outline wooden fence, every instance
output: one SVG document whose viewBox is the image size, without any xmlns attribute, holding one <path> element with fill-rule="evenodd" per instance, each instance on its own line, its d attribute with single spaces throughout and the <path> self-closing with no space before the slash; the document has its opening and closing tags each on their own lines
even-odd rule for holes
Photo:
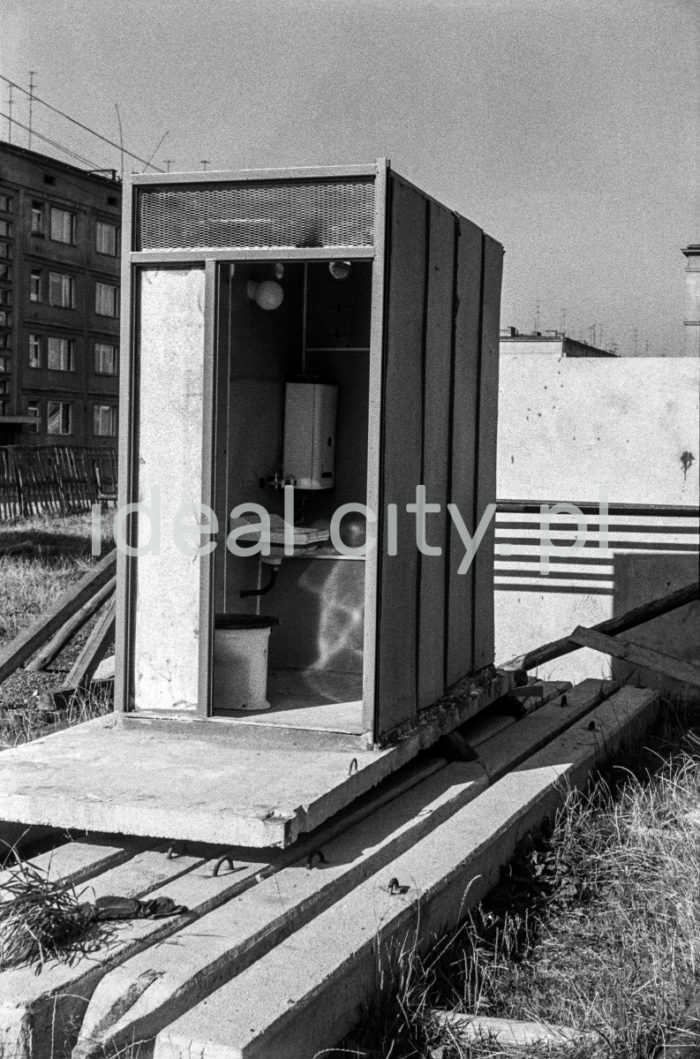
<svg viewBox="0 0 700 1059">
<path fill-rule="evenodd" d="M 115 449 L 105 448 L 58 446 L 8 446 L 0 448 L 0 521 L 40 514 L 65 514 L 88 511 L 92 504 L 114 498 L 117 482 L 117 454 Z"/>
</svg>

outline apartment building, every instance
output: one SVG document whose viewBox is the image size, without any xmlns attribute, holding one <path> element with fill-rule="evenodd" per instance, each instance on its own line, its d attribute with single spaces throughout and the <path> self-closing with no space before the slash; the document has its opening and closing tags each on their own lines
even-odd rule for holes
<svg viewBox="0 0 700 1059">
<path fill-rule="evenodd" d="M 116 447 L 117 425 L 119 341 L 119 277 L 121 186 L 114 174 L 88 172 L 39 153 L 0 140 L 0 445 L 62 445 Z"/>
</svg>

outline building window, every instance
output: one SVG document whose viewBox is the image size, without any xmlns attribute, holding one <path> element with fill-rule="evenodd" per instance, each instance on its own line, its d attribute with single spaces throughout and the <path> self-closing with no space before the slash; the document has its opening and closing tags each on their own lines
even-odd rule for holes
<svg viewBox="0 0 700 1059">
<path fill-rule="evenodd" d="M 0 287 L 0 306 L 7 306 L 11 305 L 11 288 L 4 288 Z"/>
<path fill-rule="evenodd" d="M 58 208 L 52 207 L 50 211 L 50 236 L 52 240 L 68 244 L 75 244 L 75 237 L 76 219 L 74 214 L 66 210 Z"/>
<path fill-rule="evenodd" d="M 11 226 L 11 222 L 4 219 L 0 219 L 0 236 L 10 237 L 12 233 Z"/>
<path fill-rule="evenodd" d="M 114 437 L 117 433 L 117 410 L 116 406 L 108 405 L 94 405 L 94 419 L 93 432 L 95 436 L 105 436 Z"/>
<path fill-rule="evenodd" d="M 95 354 L 94 369 L 96 374 L 115 376 L 118 371 L 118 350 L 116 345 L 108 343 L 96 342 L 94 349 Z"/>
<path fill-rule="evenodd" d="M 31 209 L 31 224 L 30 226 L 31 234 L 36 235 L 44 235 L 44 207 L 42 203 L 38 202 L 32 202 Z"/>
<path fill-rule="evenodd" d="M 0 211 L 5 212 L 11 212 L 12 206 L 12 201 L 11 197 L 4 194 L 0 194 Z"/>
<path fill-rule="evenodd" d="M 0 259 L 8 259 L 11 257 L 10 248 L 10 244 L 4 242 L 0 242 Z"/>
<path fill-rule="evenodd" d="M 29 336 L 28 359 L 29 368 L 33 369 L 37 369 L 41 368 L 41 340 L 40 335 L 31 332 Z"/>
<path fill-rule="evenodd" d="M 0 327 L 11 327 L 11 314 L 5 310 L 0 310 Z"/>
<path fill-rule="evenodd" d="M 0 381 L 0 415 L 7 415 L 9 410 L 9 401 L 6 399 L 9 392 L 9 380 L 5 379 Z"/>
<path fill-rule="evenodd" d="M 11 267 L 8 263 L 0 262 L 0 279 L 4 279 L 6 281 L 11 281 Z"/>
<path fill-rule="evenodd" d="M 95 293 L 95 311 L 98 315 L 112 317 L 118 316 L 118 288 L 110 284 L 96 282 Z"/>
<path fill-rule="evenodd" d="M 40 421 L 40 402 L 37 400 L 27 400 L 27 415 L 34 417 L 38 421 L 33 425 L 29 425 L 29 429 L 36 433 L 39 431 Z"/>
<path fill-rule="evenodd" d="M 10 370 L 10 357 L 5 355 L 0 355 L 0 373 L 8 373 Z"/>
<path fill-rule="evenodd" d="M 75 343 L 73 339 L 53 337 L 49 337 L 47 344 L 47 366 L 49 370 L 62 371 L 74 371 L 74 355 Z"/>
<path fill-rule="evenodd" d="M 30 270 L 30 301 L 37 303 L 41 301 L 41 281 L 42 275 L 41 270 L 35 269 Z"/>
<path fill-rule="evenodd" d="M 54 435 L 69 435 L 72 431 L 72 405 L 68 402 L 47 401 L 47 433 Z"/>
<path fill-rule="evenodd" d="M 8 348 L 10 345 L 10 334 L 6 332 L 0 332 L 0 348 Z"/>
<path fill-rule="evenodd" d="M 75 281 L 74 277 L 66 274 L 49 272 L 49 304 L 53 306 L 67 308 L 75 308 Z"/>
<path fill-rule="evenodd" d="M 97 221 L 96 226 L 96 249 L 98 253 L 114 257 L 117 256 L 117 229 L 116 225 L 104 222 Z"/>
</svg>

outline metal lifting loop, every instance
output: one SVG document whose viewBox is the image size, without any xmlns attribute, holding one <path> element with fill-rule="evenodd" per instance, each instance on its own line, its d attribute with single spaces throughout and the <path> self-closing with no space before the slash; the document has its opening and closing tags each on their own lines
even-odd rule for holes
<svg viewBox="0 0 700 1059">
<path fill-rule="evenodd" d="M 410 887 L 400 884 L 398 879 L 395 877 L 390 880 L 387 889 L 391 896 L 401 895 L 407 892 Z"/>
<path fill-rule="evenodd" d="M 352 776 L 352 775 L 357 773 L 359 767 L 357 758 L 353 758 L 350 763 L 348 772 L 348 776 Z"/>
<path fill-rule="evenodd" d="M 221 868 L 224 864 L 228 864 L 230 871 L 235 871 L 235 866 L 233 858 L 231 854 L 226 854 L 218 859 L 212 871 L 212 877 L 217 877 Z"/>
<path fill-rule="evenodd" d="M 320 864 L 327 864 L 328 862 L 320 848 L 316 848 L 309 852 L 306 866 L 308 870 L 312 869 L 314 867 L 316 860 Z"/>
</svg>

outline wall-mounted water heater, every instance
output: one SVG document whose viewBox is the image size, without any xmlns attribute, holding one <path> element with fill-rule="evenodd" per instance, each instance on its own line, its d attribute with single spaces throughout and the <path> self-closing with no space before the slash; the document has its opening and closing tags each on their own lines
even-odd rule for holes
<svg viewBox="0 0 700 1059">
<path fill-rule="evenodd" d="M 294 478 L 296 488 L 312 490 L 331 489 L 334 485 L 335 431 L 337 398 L 337 389 L 335 385 L 302 382 L 286 383 L 285 398 L 284 447 L 283 462 L 284 476 Z"/>
</svg>

